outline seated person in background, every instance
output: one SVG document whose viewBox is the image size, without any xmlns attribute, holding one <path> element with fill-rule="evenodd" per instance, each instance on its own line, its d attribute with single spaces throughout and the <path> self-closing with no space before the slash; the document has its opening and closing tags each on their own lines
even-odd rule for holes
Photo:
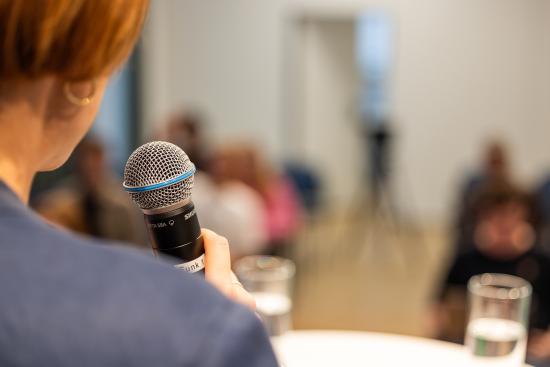
<svg viewBox="0 0 550 367">
<path fill-rule="evenodd" d="M 487 186 L 479 192 L 474 202 L 474 238 L 470 250 L 457 256 L 449 271 L 444 283 L 439 310 L 440 336 L 446 340 L 461 341 L 464 335 L 467 283 L 472 276 L 484 273 L 500 273 L 518 276 L 530 282 L 533 288 L 530 322 L 530 336 L 529 353 L 531 357 L 538 359 L 550 358 L 550 335 L 548 329 L 550 322 L 550 259 L 534 248 L 535 237 L 532 225 L 532 212 L 529 197 L 509 184 Z"/>
<path fill-rule="evenodd" d="M 149 250 L 150 246 L 147 240 L 142 214 L 132 204 L 129 197 L 121 188 L 120 179 L 116 180 L 114 173 L 109 170 L 104 145 L 99 141 L 87 136 L 77 147 L 74 154 L 74 174 L 55 189 L 47 191 L 39 196 L 34 207 L 39 214 L 49 221 L 70 230 L 94 237 L 119 241 Z"/>
<path fill-rule="evenodd" d="M 302 224 L 302 204 L 296 191 L 290 179 L 266 162 L 261 153 L 255 146 L 243 144 L 236 151 L 235 156 L 238 163 L 235 167 L 234 177 L 255 190 L 262 198 L 266 214 L 266 228 L 268 239 L 266 254 L 286 257 L 290 256 L 291 249 L 297 234 Z"/>
<path fill-rule="evenodd" d="M 475 214 L 473 215 L 475 200 L 478 193 L 483 187 L 495 185 L 506 184 L 512 185 L 514 181 L 510 172 L 509 154 L 505 144 L 498 141 L 494 141 L 487 144 L 484 148 L 482 162 L 479 172 L 469 175 L 461 187 L 458 199 L 455 233 L 455 251 L 459 253 L 470 250 L 473 242 Z"/>
<path fill-rule="evenodd" d="M 208 165 L 208 172 L 197 175 L 196 186 L 193 195 L 195 204 L 201 216 L 201 223 L 205 226 L 224 235 L 231 242 L 231 255 L 233 260 L 249 255 L 257 255 L 263 253 L 267 242 L 266 217 L 267 213 L 261 196 L 252 188 L 235 178 L 233 174 L 237 169 L 239 162 L 238 155 L 233 147 L 225 146 L 214 151 Z"/>
</svg>

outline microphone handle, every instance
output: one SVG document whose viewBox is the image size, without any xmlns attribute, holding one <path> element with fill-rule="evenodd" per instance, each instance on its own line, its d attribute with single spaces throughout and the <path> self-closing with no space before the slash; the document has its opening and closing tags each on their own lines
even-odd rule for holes
<svg viewBox="0 0 550 367">
<path fill-rule="evenodd" d="M 153 250 L 155 254 L 162 253 L 179 259 L 181 263 L 175 266 L 188 272 L 202 274 L 204 277 L 204 245 L 200 226 L 193 203 L 190 201 L 185 206 L 163 213 L 153 214 L 145 214 L 145 219 L 152 245 Z"/>
</svg>

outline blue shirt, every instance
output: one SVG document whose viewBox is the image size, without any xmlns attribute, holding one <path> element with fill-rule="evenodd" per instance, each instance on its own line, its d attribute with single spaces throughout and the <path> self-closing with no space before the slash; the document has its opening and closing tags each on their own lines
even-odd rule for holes
<svg viewBox="0 0 550 367">
<path fill-rule="evenodd" d="M 0 366 L 45 366 L 70 367 L 98 366 L 102 367 L 119 366 L 205 367 L 216 366 L 277 366 L 267 335 L 258 318 L 246 308 L 230 301 L 199 277 L 182 272 L 165 263 L 130 249 L 114 246 L 105 246 L 103 242 L 85 238 L 54 228 L 43 221 L 22 203 L 4 184 L 0 182 Z"/>
</svg>

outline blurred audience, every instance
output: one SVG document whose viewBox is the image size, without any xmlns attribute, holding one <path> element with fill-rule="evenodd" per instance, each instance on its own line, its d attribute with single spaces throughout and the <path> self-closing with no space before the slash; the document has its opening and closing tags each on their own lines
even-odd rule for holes
<svg viewBox="0 0 550 367">
<path fill-rule="evenodd" d="M 149 248 L 141 215 L 131 203 L 127 194 L 122 190 L 120 180 L 116 180 L 113 173 L 109 171 L 106 159 L 106 154 L 103 144 L 93 138 L 88 137 L 83 140 L 75 150 L 73 175 L 64 181 L 56 188 L 43 193 L 38 197 L 34 206 L 37 212 L 46 219 L 53 223 L 70 230 L 95 237 L 120 241 L 143 248 Z"/>
<path fill-rule="evenodd" d="M 212 155 L 209 166 L 209 175 L 202 174 L 197 177 L 198 181 L 193 196 L 200 214 L 201 223 L 206 223 L 228 239 L 232 247 L 231 252 L 233 261 L 243 256 L 263 253 L 268 240 L 266 226 L 266 213 L 262 198 L 258 193 L 244 183 L 233 177 L 232 172 L 239 163 L 238 155 L 233 147 L 220 147 Z"/>
<path fill-rule="evenodd" d="M 217 181 L 224 180 L 231 180 L 244 183 L 256 191 L 262 197 L 265 213 L 265 221 L 268 243 L 266 253 L 271 255 L 288 256 L 288 251 L 301 224 L 301 215 L 302 209 L 300 199 L 291 181 L 284 175 L 276 171 L 265 162 L 256 148 L 250 145 L 242 144 L 229 149 L 230 157 L 227 161 L 228 165 L 222 171 L 214 172 Z"/>
<path fill-rule="evenodd" d="M 479 171 L 467 177 L 460 190 L 458 201 L 458 208 L 456 216 L 455 241 L 455 249 L 457 253 L 468 251 L 473 242 L 474 228 L 475 223 L 474 206 L 475 198 L 480 191 L 487 187 L 497 185 L 514 185 L 515 183 L 510 171 L 509 154 L 506 145 L 499 141 L 494 141 L 489 143 L 484 147 L 481 167 Z"/>
<path fill-rule="evenodd" d="M 244 144 L 225 145 L 218 148 L 211 157 L 208 171 L 215 190 L 209 192 L 205 190 L 204 177 L 199 175 L 201 187 L 194 195 L 201 211 L 201 219 L 204 212 L 214 229 L 229 238 L 235 250 L 235 257 L 261 253 L 288 256 L 287 251 L 300 224 L 301 205 L 293 186 L 284 176 L 274 173 L 261 158 L 259 152 L 252 146 Z M 211 203 L 207 209 L 206 201 Z"/>
<path fill-rule="evenodd" d="M 550 324 L 550 258 L 535 248 L 535 232 L 533 226 L 532 202 L 530 196 L 503 180 L 499 179 L 486 184 L 483 188 L 472 196 L 472 213 L 473 230 L 472 243 L 464 247 L 469 249 L 458 255 L 451 266 L 442 288 L 441 301 L 438 309 L 439 333 L 442 338 L 454 341 L 461 341 L 463 337 L 466 311 L 466 290 L 467 282 L 472 276 L 487 272 L 508 274 L 518 276 L 530 282 L 533 287 L 533 292 L 530 322 L 531 331 L 529 347 L 529 355 L 536 359 L 550 359 L 550 335 L 548 331 Z"/>
</svg>

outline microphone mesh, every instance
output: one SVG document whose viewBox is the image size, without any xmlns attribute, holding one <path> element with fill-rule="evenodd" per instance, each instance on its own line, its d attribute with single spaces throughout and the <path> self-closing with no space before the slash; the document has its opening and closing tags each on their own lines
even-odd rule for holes
<svg viewBox="0 0 550 367">
<path fill-rule="evenodd" d="M 193 169 L 193 165 L 184 151 L 177 146 L 171 143 L 160 141 L 154 141 L 143 145 L 137 148 L 129 157 L 124 170 L 124 185 L 132 187 L 140 187 L 162 183 L 179 176 Z M 190 197 L 193 184 L 193 176 L 184 180 L 165 187 L 143 192 L 130 192 L 131 199 L 142 209 L 157 209 L 175 204 Z"/>
</svg>

